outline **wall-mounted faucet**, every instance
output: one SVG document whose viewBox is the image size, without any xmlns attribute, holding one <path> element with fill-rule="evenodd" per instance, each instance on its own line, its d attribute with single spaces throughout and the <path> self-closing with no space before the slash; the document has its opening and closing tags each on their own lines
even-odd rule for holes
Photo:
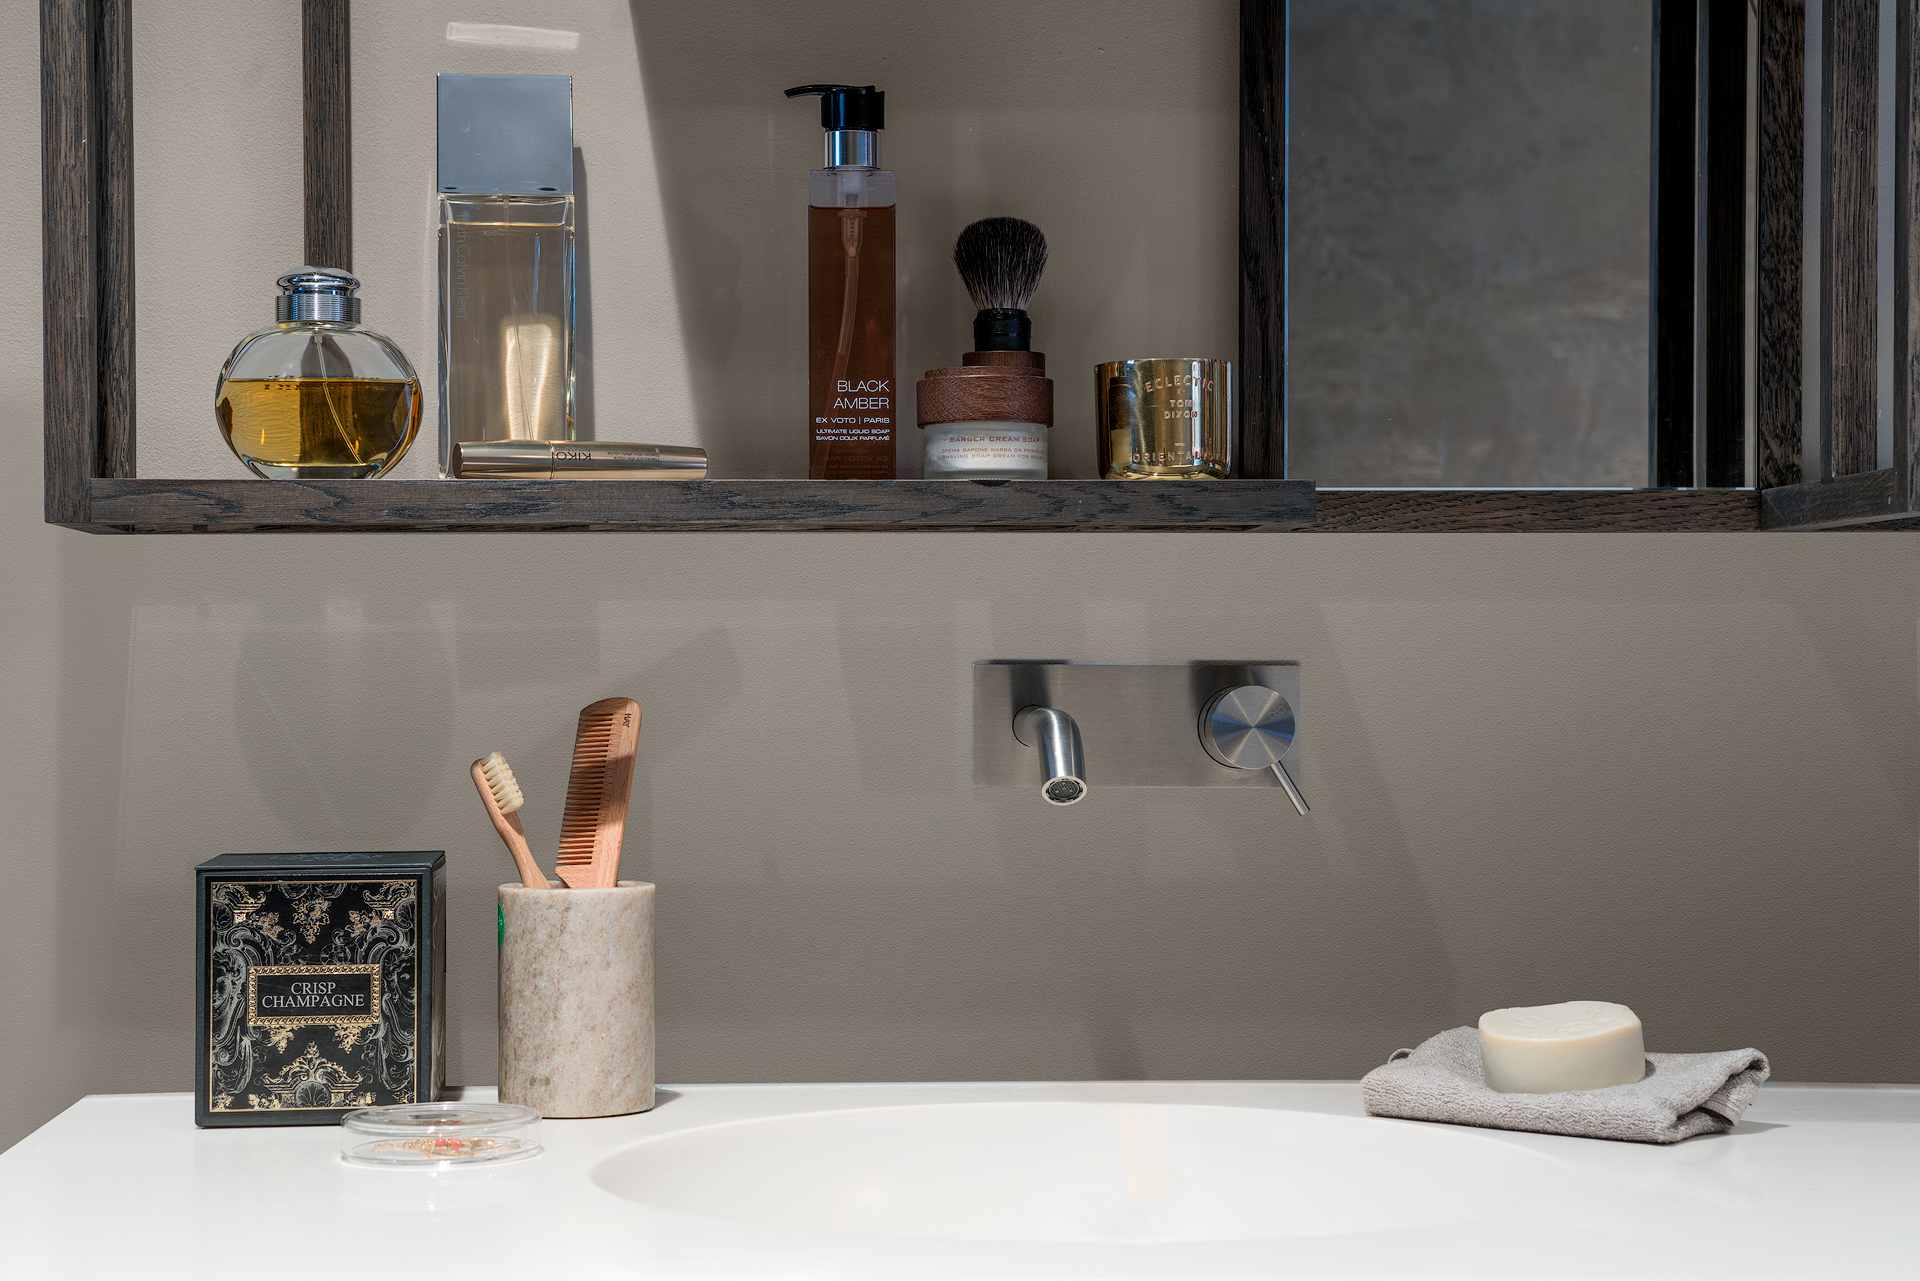
<svg viewBox="0 0 1920 1281">
<path fill-rule="evenodd" d="M 976 786 L 1039 788 L 1047 803 L 1066 806 L 1083 798 L 1092 784 L 1106 788 L 1171 787 L 1283 789 L 1302 816 L 1309 809 L 1293 778 L 1298 777 L 1301 672 L 1297 664 L 1232 662 L 1122 663 L 1053 661 L 978 661 L 973 668 L 973 779 Z"/>
<path fill-rule="evenodd" d="M 1045 777 L 1041 790 L 1043 798 L 1051 804 L 1070 806 L 1086 794 L 1084 757 L 1079 729 L 1072 717 L 1054 708 L 1029 705 L 1022 708 L 1013 718 L 1013 733 L 1021 744 L 1039 749 Z"/>
</svg>

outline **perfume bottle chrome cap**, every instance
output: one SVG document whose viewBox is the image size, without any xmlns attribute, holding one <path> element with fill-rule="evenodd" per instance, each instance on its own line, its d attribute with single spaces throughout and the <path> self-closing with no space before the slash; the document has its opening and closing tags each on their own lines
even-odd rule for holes
<svg viewBox="0 0 1920 1281">
<path fill-rule="evenodd" d="M 571 76 L 454 74 L 444 73 L 437 76 L 437 190 L 442 193 L 526 195 L 572 194 L 574 190 Z"/>
<path fill-rule="evenodd" d="M 361 316 L 361 303 L 354 293 L 361 283 L 348 272 L 337 268 L 304 265 L 280 277 L 276 282 L 282 293 L 275 300 L 276 321 L 280 323 L 308 321 L 358 324 Z"/>
</svg>

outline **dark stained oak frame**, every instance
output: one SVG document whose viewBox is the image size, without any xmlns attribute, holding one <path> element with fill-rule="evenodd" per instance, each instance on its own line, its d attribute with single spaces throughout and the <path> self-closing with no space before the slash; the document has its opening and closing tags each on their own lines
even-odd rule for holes
<svg viewBox="0 0 1920 1281">
<path fill-rule="evenodd" d="M 1892 348 L 1891 467 L 1879 468 L 1875 416 L 1876 349 L 1876 180 L 1880 34 L 1878 0 L 1828 0 L 1822 5 L 1820 119 L 1811 124 L 1821 139 L 1817 199 L 1821 273 L 1815 305 L 1817 365 L 1801 370 L 1800 284 L 1803 192 L 1799 146 L 1804 135 L 1804 0 L 1761 0 L 1760 359 L 1759 413 L 1761 526 L 1769 529 L 1920 528 L 1920 434 L 1913 418 L 1920 409 L 1920 373 L 1913 339 L 1920 322 L 1920 227 L 1915 226 L 1920 165 L 1914 126 L 1920 107 L 1920 68 L 1915 62 L 1920 6 L 1908 0 L 1894 6 L 1893 175 Z M 1802 440 L 1801 377 L 1811 379 L 1817 408 L 1812 439 Z"/>
<path fill-rule="evenodd" d="M 1761 0 L 1761 119 L 1759 473 L 1763 529 L 1920 528 L 1920 435 L 1913 420 L 1920 400 L 1914 338 L 1920 315 L 1914 272 L 1920 268 L 1920 228 L 1915 227 L 1916 185 L 1920 178 L 1914 130 L 1920 75 L 1914 59 L 1920 7 L 1907 0 L 1895 7 L 1893 109 L 1894 144 L 1893 380 L 1891 467 L 1878 468 L 1875 414 L 1876 155 L 1879 82 L 1879 6 L 1875 0 L 1827 0 L 1822 6 L 1820 120 L 1804 123 L 1804 0 Z M 1800 288 L 1803 192 L 1800 144 L 1807 127 L 1819 131 L 1818 241 L 1822 269 L 1815 303 L 1817 364 L 1805 370 L 1817 404 L 1812 438 L 1803 440 Z"/>
<path fill-rule="evenodd" d="M 1218 530 L 1429 531 L 1748 530 L 1764 526 L 1830 527 L 1920 513 L 1912 461 L 1893 472 L 1834 476 L 1831 459 L 1858 442 L 1824 416 L 1818 482 L 1797 485 L 1798 357 L 1800 49 L 1792 37 L 1803 0 L 1762 0 L 1761 477 L 1776 493 L 1690 487 L 1641 490 L 1327 491 L 1284 477 L 1284 266 L 1286 43 L 1284 0 L 1241 0 L 1240 475 L 1224 483 L 714 480 L 705 482 L 136 480 L 135 475 L 132 260 L 132 129 L 129 0 L 41 0 L 47 521 L 96 532 L 278 532 L 549 530 Z M 1654 308 L 1654 350 L 1670 352 L 1653 377 L 1656 482 L 1687 486 L 1697 465 L 1710 485 L 1738 484 L 1741 393 L 1728 356 L 1743 318 L 1723 287 L 1707 289 L 1707 314 L 1696 324 L 1690 280 L 1696 243 L 1710 282 L 1726 283 L 1739 260 L 1724 238 L 1738 229 L 1728 139 L 1740 122 L 1745 60 L 1731 57 L 1732 17 L 1745 0 L 1656 0 L 1658 30 L 1675 34 L 1655 82 L 1688 107 L 1656 119 L 1656 155 L 1664 138 L 1692 170 L 1696 110 L 1706 125 L 1705 202 L 1669 183 L 1653 215 L 1658 230 L 1687 224 L 1687 252 L 1669 254 Z M 348 0 L 302 0 L 307 259 L 351 267 Z M 1900 207 L 1912 209 L 1910 11 L 1901 32 Z M 1858 248 L 1846 166 L 1829 164 L 1825 181 L 1836 194 L 1833 251 Z M 1906 266 L 1920 256 L 1901 239 L 1898 358 L 1908 368 Z M 1912 375 L 1898 382 L 1897 457 L 1908 459 L 1905 416 L 1920 395 Z M 1828 0 L 1829 21 L 1847 32 L 1873 0 Z M 1851 351 L 1853 312 L 1835 311 L 1835 352 Z M 1674 360 L 1681 334 L 1699 359 Z"/>
</svg>

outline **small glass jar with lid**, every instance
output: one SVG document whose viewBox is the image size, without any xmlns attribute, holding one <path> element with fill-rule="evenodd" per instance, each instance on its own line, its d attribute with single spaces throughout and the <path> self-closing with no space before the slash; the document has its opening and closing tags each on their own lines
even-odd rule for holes
<svg viewBox="0 0 1920 1281">
<path fill-rule="evenodd" d="M 251 333 L 236 346 L 222 370 L 216 387 L 215 412 L 222 435 L 244 466 L 265 479 L 346 479 L 378 477 L 400 461 L 416 436 L 423 410 L 420 381 L 403 354 L 389 339 L 360 327 L 359 281 L 340 269 L 304 266 L 279 278 L 275 325 Z"/>
</svg>

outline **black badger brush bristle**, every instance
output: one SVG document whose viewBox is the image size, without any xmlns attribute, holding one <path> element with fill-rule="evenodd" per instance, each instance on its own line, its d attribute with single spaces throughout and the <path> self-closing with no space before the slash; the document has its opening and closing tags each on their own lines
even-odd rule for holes
<svg viewBox="0 0 1920 1281">
<path fill-rule="evenodd" d="M 976 350 L 1028 350 L 1032 331 L 1025 311 L 1037 289 L 1048 258 L 1046 239 L 1037 226 L 1018 218 L 996 217 L 977 221 L 964 228 L 954 244 L 953 259 L 971 298 L 980 312 L 975 321 Z"/>
<path fill-rule="evenodd" d="M 953 250 L 954 262 L 976 307 L 982 310 L 1004 309 L 1025 310 L 1037 290 L 1047 259 L 1047 243 L 1040 229 L 1029 222 L 1008 216 L 978 220 L 961 231 Z"/>
</svg>

